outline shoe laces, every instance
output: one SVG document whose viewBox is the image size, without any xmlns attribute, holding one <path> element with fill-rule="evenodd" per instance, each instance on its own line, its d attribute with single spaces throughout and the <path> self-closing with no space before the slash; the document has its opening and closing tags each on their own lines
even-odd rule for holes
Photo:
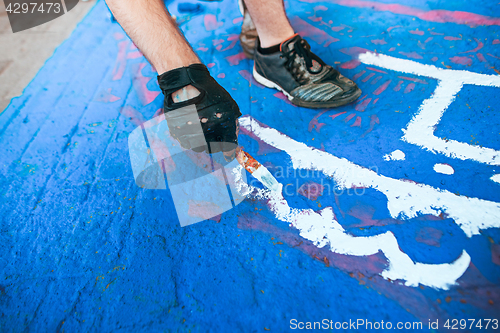
<svg viewBox="0 0 500 333">
<path fill-rule="evenodd" d="M 286 60 L 285 66 L 299 82 L 300 82 L 305 75 L 309 73 L 314 74 L 310 69 L 314 66 L 313 61 L 314 60 L 312 52 L 310 51 L 310 47 L 309 43 L 305 40 L 301 39 L 293 44 L 293 46 L 288 51 L 284 51 L 281 57 L 288 59 Z M 301 66 L 296 61 L 297 57 L 303 59 L 305 63 L 306 71 L 301 70 Z"/>
</svg>

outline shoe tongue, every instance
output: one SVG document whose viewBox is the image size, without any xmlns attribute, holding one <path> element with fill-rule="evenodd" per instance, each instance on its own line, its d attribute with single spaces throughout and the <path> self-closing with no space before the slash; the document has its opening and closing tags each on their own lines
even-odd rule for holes
<svg viewBox="0 0 500 333">
<path fill-rule="evenodd" d="M 299 43 L 303 39 L 299 36 L 301 35 L 296 34 L 289 39 L 283 42 L 281 46 L 282 51 L 289 51 L 294 48 L 295 43 Z M 308 70 L 312 73 L 318 73 L 322 70 L 323 66 L 317 61 L 313 59 L 312 60 L 312 66 Z"/>
<path fill-rule="evenodd" d="M 311 72 L 315 73 L 319 73 L 322 69 L 322 65 L 317 61 L 313 59 L 312 62 L 313 66 L 310 69 Z"/>
<path fill-rule="evenodd" d="M 300 42 L 301 38 L 298 34 L 296 34 L 287 40 L 281 43 L 281 50 L 284 51 L 290 51 L 294 46 L 296 42 Z"/>
</svg>

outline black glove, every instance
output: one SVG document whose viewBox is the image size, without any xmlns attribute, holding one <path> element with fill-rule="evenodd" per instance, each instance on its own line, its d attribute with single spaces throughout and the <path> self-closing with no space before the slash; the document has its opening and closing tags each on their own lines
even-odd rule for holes
<svg viewBox="0 0 500 333">
<path fill-rule="evenodd" d="M 237 119 L 241 114 L 238 106 L 226 90 L 219 85 L 211 76 L 205 65 L 201 64 L 193 64 L 188 67 L 183 67 L 166 72 L 158 76 L 159 85 L 165 97 L 163 109 L 171 135 L 186 149 L 190 149 L 196 152 L 206 151 L 211 153 L 234 150 L 238 143 L 237 138 Z M 191 85 L 201 92 L 198 96 L 186 101 L 175 103 L 170 95 L 178 90 L 189 85 Z M 197 115 L 189 114 L 189 110 L 194 110 L 193 105 L 196 109 Z M 200 124 L 203 133 L 199 133 L 199 126 L 196 121 Z"/>
</svg>

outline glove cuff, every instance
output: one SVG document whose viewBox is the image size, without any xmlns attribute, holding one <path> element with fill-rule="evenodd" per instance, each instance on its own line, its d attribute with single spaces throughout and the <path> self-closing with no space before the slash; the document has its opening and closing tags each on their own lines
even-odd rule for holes
<svg viewBox="0 0 500 333">
<path fill-rule="evenodd" d="M 192 64 L 186 67 L 182 67 L 171 70 L 157 76 L 158 82 L 161 89 L 165 96 L 167 96 L 180 89 L 186 86 L 191 85 L 196 87 L 194 78 L 197 78 L 197 80 L 204 77 L 211 77 L 209 72 L 206 66 L 197 62 L 196 64 Z"/>
</svg>

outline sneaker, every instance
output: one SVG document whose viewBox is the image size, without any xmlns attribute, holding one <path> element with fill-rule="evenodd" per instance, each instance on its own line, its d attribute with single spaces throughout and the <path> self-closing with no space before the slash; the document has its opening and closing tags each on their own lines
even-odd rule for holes
<svg viewBox="0 0 500 333">
<path fill-rule="evenodd" d="M 336 70 L 322 61 L 318 56 L 311 52 L 309 43 L 297 34 L 282 43 L 278 52 L 270 54 L 262 54 L 259 50 L 259 41 L 257 40 L 254 57 L 255 62 L 253 72 L 255 80 L 266 87 L 275 88 L 283 92 L 294 105 L 311 108 L 330 108 L 345 105 L 355 100 L 361 95 L 361 91 L 354 82 L 343 76 Z"/>
<path fill-rule="evenodd" d="M 255 26 L 243 1 L 244 0 L 239 0 L 239 7 L 240 11 L 243 16 L 243 20 L 241 33 L 239 37 L 240 43 L 242 47 L 243 51 L 247 58 L 252 59 L 254 58 L 254 54 L 255 44 L 258 37 L 257 31 Z"/>
</svg>

